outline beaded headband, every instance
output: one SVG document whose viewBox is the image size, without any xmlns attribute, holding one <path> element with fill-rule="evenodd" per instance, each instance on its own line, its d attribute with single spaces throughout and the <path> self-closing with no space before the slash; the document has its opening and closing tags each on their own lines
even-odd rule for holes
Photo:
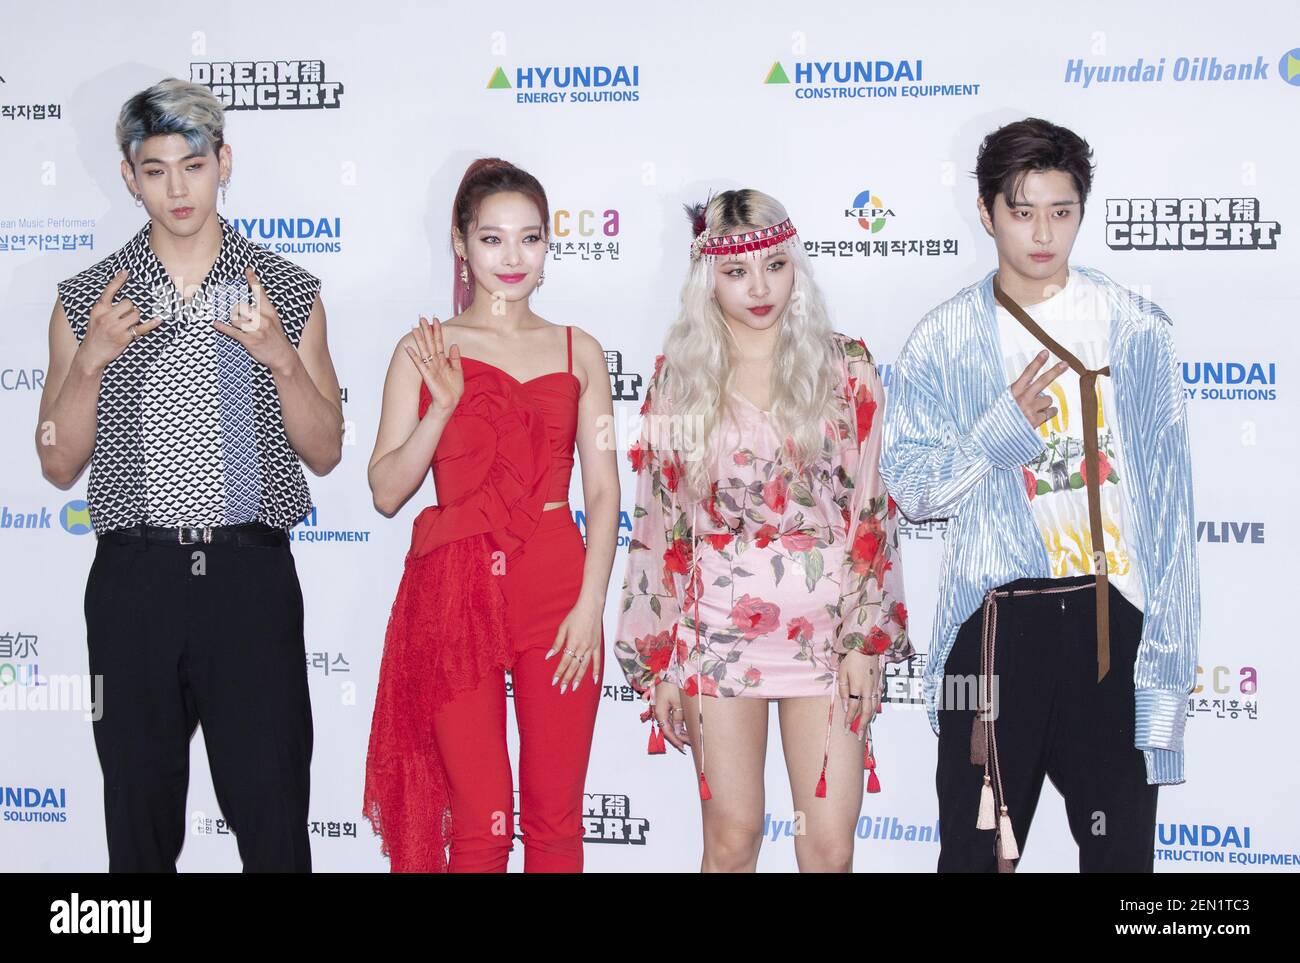
<svg viewBox="0 0 1300 963">
<path fill-rule="evenodd" d="M 715 258 L 751 254 L 769 248 L 783 245 L 796 236 L 796 230 L 788 217 L 780 223 L 762 229 L 730 235 L 710 236 L 702 229 L 691 244 L 691 258 L 696 259 L 702 257 Z"/>
</svg>

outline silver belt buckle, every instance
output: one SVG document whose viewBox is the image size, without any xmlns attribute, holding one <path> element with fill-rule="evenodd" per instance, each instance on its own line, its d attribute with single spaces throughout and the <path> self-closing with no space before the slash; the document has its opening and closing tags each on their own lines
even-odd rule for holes
<svg viewBox="0 0 1300 963">
<path fill-rule="evenodd" d="M 185 526 L 178 528 L 178 543 L 182 545 L 195 544 L 199 540 L 201 532 L 202 541 L 206 544 L 211 542 L 211 527 Z M 188 534 L 195 536 L 188 540 L 184 537 Z"/>
</svg>

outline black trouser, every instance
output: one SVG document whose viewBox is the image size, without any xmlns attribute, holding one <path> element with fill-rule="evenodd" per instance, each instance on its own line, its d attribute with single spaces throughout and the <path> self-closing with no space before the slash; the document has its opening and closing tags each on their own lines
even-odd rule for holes
<svg viewBox="0 0 1300 963">
<path fill-rule="evenodd" d="M 86 588 L 85 601 L 90 673 L 102 677 L 102 715 L 94 724 L 94 738 L 103 773 L 110 871 L 174 872 L 187 828 L 186 807 L 191 737 L 200 722 L 221 814 L 235 835 L 245 871 L 311 871 L 308 806 L 313 729 L 306 672 L 302 596 L 287 538 L 274 545 L 192 544 L 134 539 L 109 532 L 100 537 Z"/>
<path fill-rule="evenodd" d="M 1152 872 L 1158 786 L 1147 784 L 1143 753 L 1134 746 L 1135 706 L 1133 671 L 1143 614 L 1113 587 L 1109 587 L 1111 666 L 1104 681 L 1097 683 L 1095 589 L 998 600 L 994 670 L 997 686 L 995 732 L 1005 801 L 1022 855 L 1045 774 L 1063 795 L 1071 831 L 1078 846 L 1081 872 Z M 936 780 L 940 814 L 939 872 L 991 872 L 996 870 L 995 831 L 975 828 L 985 767 L 971 763 L 971 733 L 977 705 L 963 699 L 944 698 L 939 714 L 940 731 Z M 962 624 L 946 663 L 941 698 L 971 691 L 957 679 L 979 676 L 983 609 Z M 1000 587 L 1006 591 L 1093 583 L 1091 575 L 1065 579 L 1021 579 Z"/>
</svg>

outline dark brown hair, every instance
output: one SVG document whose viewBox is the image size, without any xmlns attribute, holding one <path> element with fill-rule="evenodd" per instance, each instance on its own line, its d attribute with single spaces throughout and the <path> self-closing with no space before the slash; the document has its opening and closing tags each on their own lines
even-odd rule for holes
<svg viewBox="0 0 1300 963">
<path fill-rule="evenodd" d="M 1091 162 L 1092 150 L 1085 140 L 1071 130 L 1038 118 L 1027 118 L 999 128 L 986 136 L 979 149 L 975 172 L 979 194 L 992 218 L 996 196 L 1001 193 L 1009 207 L 1015 203 L 1014 196 L 1026 173 L 1060 170 L 1070 175 L 1079 194 L 1081 216 L 1090 188 L 1095 167 Z"/>
<path fill-rule="evenodd" d="M 536 204 L 542 220 L 544 234 L 549 235 L 549 208 L 545 192 L 540 183 L 533 175 L 500 158 L 480 158 L 471 163 L 464 174 L 454 199 L 452 210 L 452 226 L 458 230 L 467 243 L 470 226 L 476 222 L 479 208 L 485 198 L 499 192 L 517 192 L 526 196 Z M 461 281 L 460 266 L 453 261 L 453 306 L 456 314 L 462 313 L 472 303 L 475 287 L 472 269 L 467 268 L 468 282 Z"/>
</svg>

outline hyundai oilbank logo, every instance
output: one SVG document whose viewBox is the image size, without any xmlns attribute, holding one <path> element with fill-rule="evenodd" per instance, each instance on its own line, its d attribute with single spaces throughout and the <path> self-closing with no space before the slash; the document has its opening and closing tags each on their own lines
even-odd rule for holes
<svg viewBox="0 0 1300 963">
<path fill-rule="evenodd" d="M 1281 58 L 1278 67 L 1278 75 L 1285 82 L 1293 86 L 1300 86 L 1300 46 L 1287 51 Z"/>
<path fill-rule="evenodd" d="M 79 499 L 67 502 L 60 510 L 59 520 L 62 527 L 66 532 L 76 535 L 84 535 L 93 532 L 88 503 L 84 500 Z"/>
</svg>

